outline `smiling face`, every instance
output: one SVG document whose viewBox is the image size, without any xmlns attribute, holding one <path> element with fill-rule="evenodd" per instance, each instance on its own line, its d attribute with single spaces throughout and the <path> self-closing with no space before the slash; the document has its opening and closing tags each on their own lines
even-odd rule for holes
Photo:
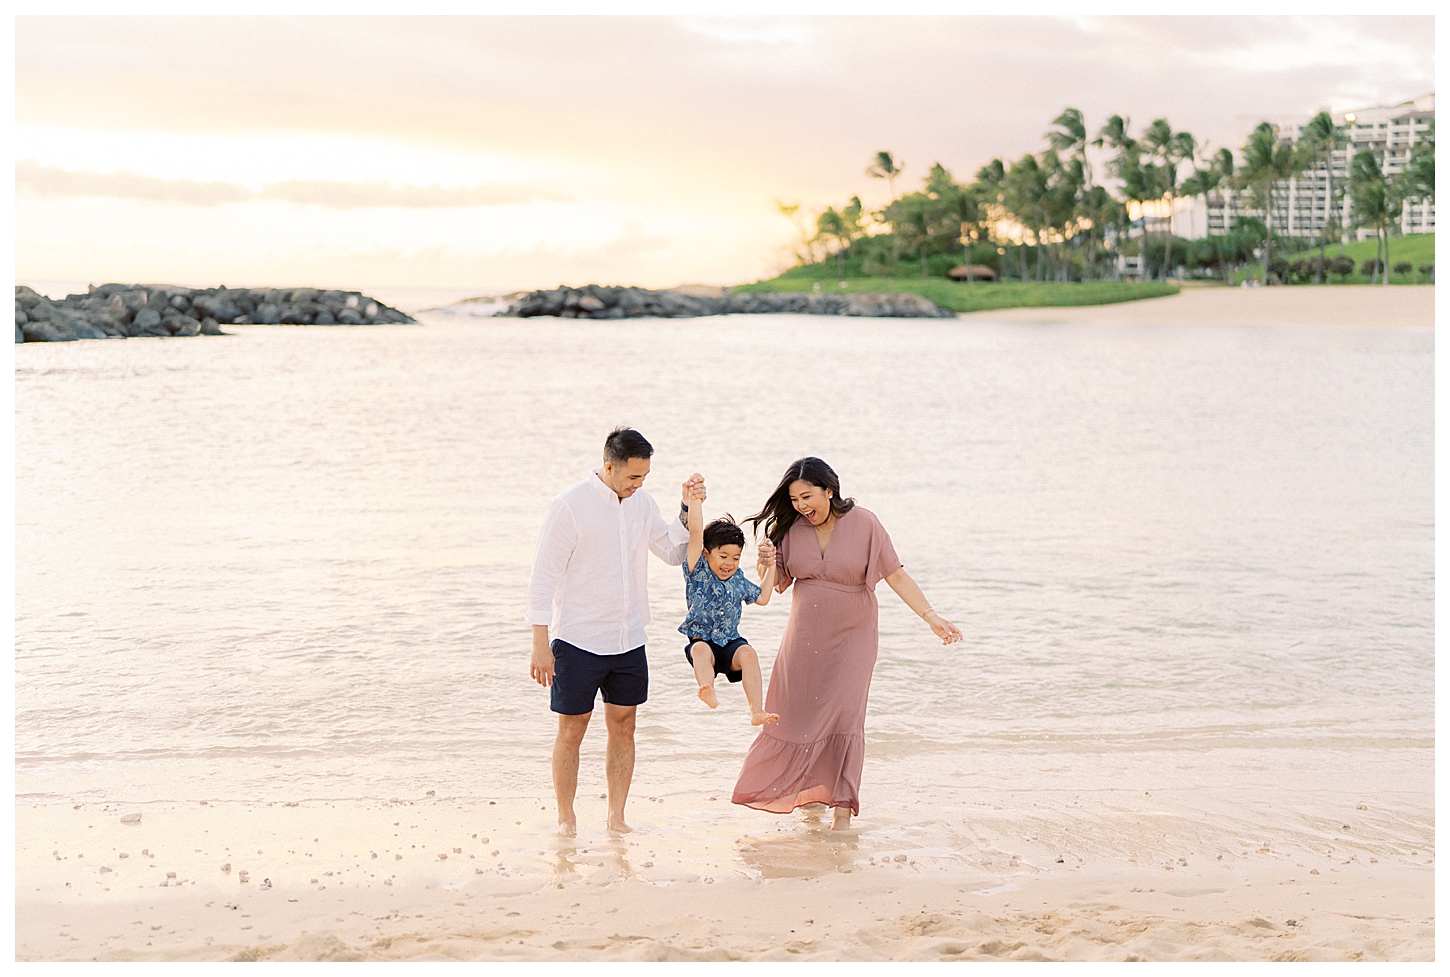
<svg viewBox="0 0 1450 977">
<path fill-rule="evenodd" d="M 650 470 L 650 460 L 645 458 L 631 458 L 619 464 L 607 460 L 600 472 L 601 479 L 622 500 L 628 498 L 641 488 Z"/>
<path fill-rule="evenodd" d="M 725 544 L 715 549 L 705 551 L 707 564 L 712 572 L 722 581 L 730 578 L 738 569 L 742 554 L 742 547 L 734 544 Z"/>
<path fill-rule="evenodd" d="M 789 485 L 788 490 L 790 501 L 795 510 L 814 527 L 820 527 L 829 519 L 831 512 L 831 500 L 834 494 L 828 489 L 824 489 L 798 478 Z"/>
</svg>

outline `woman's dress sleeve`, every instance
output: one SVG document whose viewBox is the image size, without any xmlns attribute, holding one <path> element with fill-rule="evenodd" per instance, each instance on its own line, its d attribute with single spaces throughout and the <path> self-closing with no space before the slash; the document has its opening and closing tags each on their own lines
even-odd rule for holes
<svg viewBox="0 0 1450 977">
<path fill-rule="evenodd" d="M 790 534 L 788 531 L 776 549 L 776 565 L 777 573 L 775 585 L 775 590 L 779 593 L 784 593 L 793 582 L 793 578 L 787 569 L 790 546 L 789 539 Z"/>
<path fill-rule="evenodd" d="M 872 524 L 865 584 L 868 589 L 874 589 L 880 581 L 904 566 L 898 557 L 888 533 L 878 519 L 872 514 Z"/>
</svg>

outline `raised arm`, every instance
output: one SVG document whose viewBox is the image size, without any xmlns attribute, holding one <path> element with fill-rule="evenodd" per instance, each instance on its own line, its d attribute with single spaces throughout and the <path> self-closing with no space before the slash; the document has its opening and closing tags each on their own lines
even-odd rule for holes
<svg viewBox="0 0 1450 977">
<path fill-rule="evenodd" d="M 703 531 L 704 525 L 702 507 L 704 496 L 703 486 L 695 488 L 687 487 L 685 492 L 687 508 L 686 519 L 686 526 L 689 532 L 685 563 L 686 572 L 693 572 L 703 550 Z"/>
<path fill-rule="evenodd" d="M 688 539 L 686 513 L 682 511 L 678 521 L 673 518 L 666 520 L 656 507 L 651 517 L 651 526 L 649 530 L 649 549 L 658 559 L 678 567 L 685 558 Z M 704 488 L 703 477 L 697 473 L 682 483 L 682 508 L 688 500 L 692 492 L 698 490 L 704 499 Z"/>
<path fill-rule="evenodd" d="M 903 567 L 883 578 L 906 604 L 926 622 L 946 646 L 962 639 L 961 631 L 935 612 L 919 586 L 909 575 Z"/>
<path fill-rule="evenodd" d="M 755 602 L 759 606 L 767 606 L 774 588 L 776 577 L 776 565 L 773 555 L 767 567 L 758 561 L 757 570 L 761 579 L 760 587 L 761 591 Z"/>
</svg>

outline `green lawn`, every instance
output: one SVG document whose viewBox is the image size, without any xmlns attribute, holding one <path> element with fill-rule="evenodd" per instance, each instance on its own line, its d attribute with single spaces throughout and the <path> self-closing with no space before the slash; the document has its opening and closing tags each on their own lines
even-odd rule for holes
<svg viewBox="0 0 1450 977">
<path fill-rule="evenodd" d="M 1015 307 L 1072 306 L 1101 305 L 1176 294 L 1180 288 L 1170 284 L 1103 281 L 1072 283 L 1007 282 L 999 284 L 955 282 L 940 278 L 847 278 L 845 290 L 831 275 L 814 279 L 800 275 L 800 269 L 794 269 L 783 276 L 736 287 L 737 292 L 812 292 L 814 284 L 819 281 L 822 293 L 870 293 L 907 292 L 917 294 L 953 312 L 970 312 Z"/>
<path fill-rule="evenodd" d="M 1389 238 L 1390 264 L 1391 269 L 1401 261 L 1409 261 L 1415 266 L 1435 263 L 1435 234 L 1415 234 Z M 1357 271 L 1347 277 L 1346 284 L 1369 284 L 1370 277 L 1359 273 L 1358 268 L 1366 261 L 1375 258 L 1376 245 L 1373 239 L 1344 245 L 1344 254 L 1355 261 Z M 1416 274 L 1398 275 L 1391 271 L 1390 284 L 1415 284 Z M 1317 247 L 1309 251 L 1286 255 L 1286 261 L 1317 258 L 1319 254 Z M 1326 260 L 1332 260 L 1340 254 L 1338 242 L 1328 242 L 1324 251 Z M 1339 276 L 1327 275 L 1328 281 L 1334 284 L 1340 284 Z M 1426 275 L 1418 275 L 1419 284 L 1427 284 Z M 1251 268 L 1249 277 L 1258 277 Z"/>
</svg>

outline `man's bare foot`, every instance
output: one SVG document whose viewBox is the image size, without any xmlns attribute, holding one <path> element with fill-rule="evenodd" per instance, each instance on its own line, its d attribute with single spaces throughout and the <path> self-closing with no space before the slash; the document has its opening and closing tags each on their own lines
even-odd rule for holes
<svg viewBox="0 0 1450 977">
<path fill-rule="evenodd" d="M 779 717 L 778 714 L 763 712 L 752 712 L 751 723 L 754 726 L 778 722 Z"/>
<path fill-rule="evenodd" d="M 559 821 L 558 830 L 559 834 L 566 837 L 575 837 L 577 833 L 577 825 L 575 820 L 571 818 L 567 820 L 562 819 Z"/>
<path fill-rule="evenodd" d="M 713 709 L 718 707 L 718 700 L 713 690 L 713 686 L 700 686 L 698 693 L 698 697 L 708 706 Z"/>
<path fill-rule="evenodd" d="M 851 824 L 852 814 L 850 808 L 835 808 L 832 826 L 832 830 L 842 830 L 849 829 Z"/>
<path fill-rule="evenodd" d="M 607 829 L 612 832 L 619 833 L 628 833 L 633 830 L 624 822 L 622 818 L 615 818 L 611 816 L 607 821 Z"/>
</svg>

